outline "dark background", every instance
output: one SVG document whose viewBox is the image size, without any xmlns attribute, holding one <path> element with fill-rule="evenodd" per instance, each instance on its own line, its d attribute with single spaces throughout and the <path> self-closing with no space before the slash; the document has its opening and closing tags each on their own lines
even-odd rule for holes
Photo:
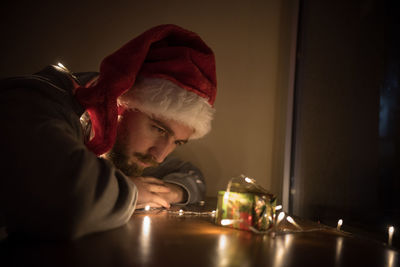
<svg viewBox="0 0 400 267">
<path fill-rule="evenodd" d="M 399 21 L 400 8 L 399 1 L 392 0 L 380 1 L 367 0 L 361 1 L 327 1 L 305 0 L 300 2 L 299 32 L 295 94 L 293 150 L 293 164 L 291 173 L 291 185 L 290 208 L 293 214 L 334 226 L 340 218 L 345 221 L 342 229 L 369 237 L 386 243 L 388 226 L 392 225 L 398 230 L 400 226 L 400 181 L 399 140 L 400 136 L 399 73 L 400 25 Z M 392 245 L 400 246 L 396 231 Z"/>
</svg>

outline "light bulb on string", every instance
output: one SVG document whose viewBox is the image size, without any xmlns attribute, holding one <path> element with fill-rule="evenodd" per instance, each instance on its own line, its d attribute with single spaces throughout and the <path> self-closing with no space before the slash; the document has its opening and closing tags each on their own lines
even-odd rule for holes
<svg viewBox="0 0 400 267">
<path fill-rule="evenodd" d="M 339 219 L 337 225 L 337 230 L 340 231 L 340 229 L 343 223 L 343 220 L 341 219 Z"/>
<path fill-rule="evenodd" d="M 303 229 L 294 221 L 294 220 L 291 216 L 287 216 L 286 219 L 287 221 L 295 226 L 301 230 Z"/>
<path fill-rule="evenodd" d="M 392 226 L 391 225 L 388 229 L 388 245 L 391 246 L 392 244 L 392 240 L 394 232 L 394 227 Z"/>
</svg>

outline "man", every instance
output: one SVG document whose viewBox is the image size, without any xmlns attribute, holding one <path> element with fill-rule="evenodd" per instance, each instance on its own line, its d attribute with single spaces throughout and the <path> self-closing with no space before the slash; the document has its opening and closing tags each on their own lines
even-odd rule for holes
<svg viewBox="0 0 400 267">
<path fill-rule="evenodd" d="M 204 182 L 192 172 L 192 177 L 186 180 L 178 175 L 162 180 L 152 177 L 143 177 L 141 173 L 145 168 L 157 166 L 178 146 L 191 139 L 203 137 L 210 129 L 216 92 L 216 82 L 214 54 L 198 35 L 174 25 L 161 25 L 147 31 L 131 41 L 102 61 L 99 75 L 89 73 L 71 74 L 64 66 L 50 66 L 35 75 L 7 79 L 0 82 L 1 144 L 5 158 L 1 164 L 2 173 L 0 195 L 1 199 L 0 214 L 9 233 L 33 237 L 56 239 L 74 239 L 89 233 L 115 228 L 126 223 L 136 207 L 148 205 L 155 207 L 169 207 L 171 203 L 187 203 L 196 200 L 195 189 Z M 85 126 L 82 130 L 81 120 Z"/>
</svg>

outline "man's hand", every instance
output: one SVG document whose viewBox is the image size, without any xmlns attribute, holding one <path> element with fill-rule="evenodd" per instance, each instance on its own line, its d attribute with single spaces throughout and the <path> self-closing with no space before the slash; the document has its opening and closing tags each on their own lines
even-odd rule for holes
<svg viewBox="0 0 400 267">
<path fill-rule="evenodd" d="M 162 192 L 158 193 L 158 194 L 170 203 L 180 203 L 186 201 L 187 197 L 186 191 L 180 186 L 172 183 L 164 182 L 165 186 L 169 188 L 171 190 L 168 192 Z"/>
<path fill-rule="evenodd" d="M 170 193 L 170 189 L 166 186 L 164 182 L 159 179 L 152 177 L 136 177 L 131 179 L 135 184 L 137 188 L 138 192 L 138 198 L 136 208 L 144 208 L 147 204 L 151 207 L 162 207 L 169 208 L 171 203 L 167 201 L 166 198 L 159 194 L 166 194 Z"/>
<path fill-rule="evenodd" d="M 136 208 L 144 208 L 147 204 L 151 207 L 162 207 L 169 208 L 171 203 L 179 203 L 185 201 L 187 197 L 184 190 L 181 186 L 175 184 L 164 182 L 162 180 L 152 177 L 136 177 L 131 179 L 135 184 L 138 190 L 138 198 Z"/>
</svg>

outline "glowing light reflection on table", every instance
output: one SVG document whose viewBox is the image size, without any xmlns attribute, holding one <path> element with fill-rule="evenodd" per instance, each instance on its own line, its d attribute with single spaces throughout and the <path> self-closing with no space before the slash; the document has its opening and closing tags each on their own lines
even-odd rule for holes
<svg viewBox="0 0 400 267">
<path fill-rule="evenodd" d="M 224 267 L 237 266 L 246 267 L 250 266 L 251 261 L 249 261 L 245 252 L 242 247 L 240 242 L 236 242 L 239 240 L 235 240 L 239 236 L 235 236 L 222 234 L 218 238 L 218 242 L 216 252 L 217 250 L 216 259 L 216 266 L 220 267 Z M 240 265 L 237 264 L 240 263 Z"/>
<path fill-rule="evenodd" d="M 388 265 L 386 266 L 391 267 L 399 266 L 396 264 L 398 264 L 397 260 L 395 258 L 395 254 L 396 252 L 392 250 L 388 250 L 387 253 L 387 261 Z"/>
<path fill-rule="evenodd" d="M 140 234 L 140 248 L 142 253 L 141 254 L 143 257 L 143 261 L 146 262 L 150 259 L 151 245 L 151 241 L 150 237 L 151 237 L 150 233 L 151 225 L 151 220 L 149 216 L 145 216 L 143 219 L 142 224 L 142 228 Z"/>
<path fill-rule="evenodd" d="M 335 258 L 336 266 L 340 266 L 340 262 L 342 251 L 343 243 L 343 239 L 342 237 L 338 237 L 336 241 L 336 253 Z"/>
<path fill-rule="evenodd" d="M 275 251 L 273 263 L 273 266 L 276 267 L 284 266 L 285 264 L 285 259 L 288 257 L 284 257 L 287 255 L 291 245 L 292 244 L 293 236 L 288 234 L 284 236 L 284 239 L 280 238 L 274 239 L 273 242 L 275 242 Z"/>
<path fill-rule="evenodd" d="M 220 235 L 218 241 L 218 266 L 228 266 L 229 264 L 229 253 L 226 253 L 227 245 L 227 239 L 226 235 Z"/>
</svg>

